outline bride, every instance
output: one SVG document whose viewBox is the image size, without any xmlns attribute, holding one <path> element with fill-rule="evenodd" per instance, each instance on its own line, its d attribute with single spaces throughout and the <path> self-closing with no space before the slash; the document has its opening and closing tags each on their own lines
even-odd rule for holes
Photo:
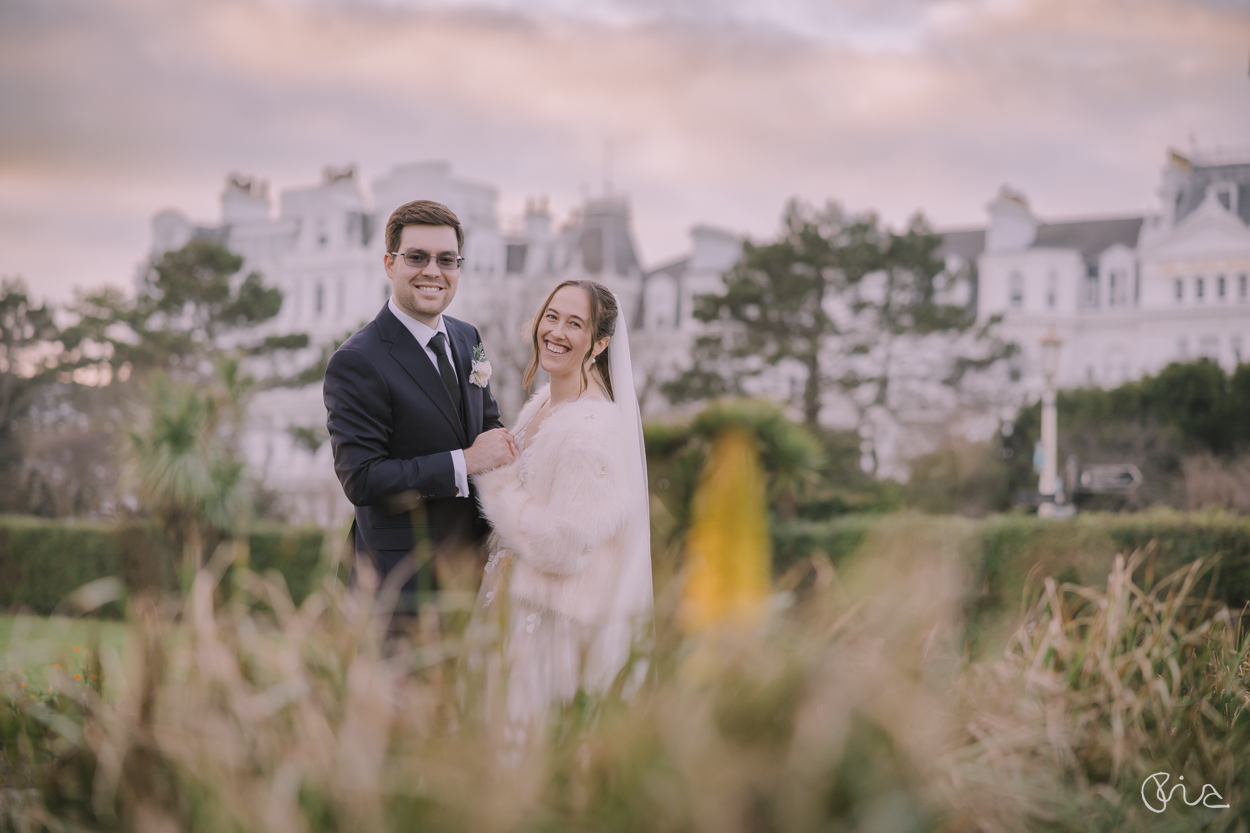
<svg viewBox="0 0 1250 833">
<path fill-rule="evenodd" d="M 626 327 L 613 292 L 591 280 L 566 280 L 553 290 L 540 309 L 532 330 L 533 354 L 522 383 L 530 387 L 540 365 L 549 374 L 550 384 L 537 391 L 525 405 L 513 431 L 519 453 L 514 463 L 474 476 L 483 513 L 492 525 L 491 554 L 478 600 L 478 616 L 498 615 L 502 626 L 506 708 L 509 722 L 522 724 L 543 718 L 550 706 L 570 702 L 579 691 L 606 693 L 630 663 L 634 640 L 648 623 L 653 602 L 651 574 L 648 497 L 640 415 L 635 392 Z M 630 668 L 634 674 L 645 672 L 645 664 Z"/>
</svg>

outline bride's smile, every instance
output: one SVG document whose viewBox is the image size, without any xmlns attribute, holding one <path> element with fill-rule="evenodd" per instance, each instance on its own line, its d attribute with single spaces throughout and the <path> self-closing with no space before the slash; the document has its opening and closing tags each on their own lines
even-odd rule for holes
<svg viewBox="0 0 1250 833">
<path fill-rule="evenodd" d="M 590 300 L 585 290 L 575 286 L 566 286 L 556 292 L 545 309 L 537 329 L 538 342 L 543 346 L 539 356 L 540 365 L 554 378 L 580 375 L 583 366 L 589 363 L 592 353 L 592 337 L 589 324 L 592 316 Z"/>
</svg>

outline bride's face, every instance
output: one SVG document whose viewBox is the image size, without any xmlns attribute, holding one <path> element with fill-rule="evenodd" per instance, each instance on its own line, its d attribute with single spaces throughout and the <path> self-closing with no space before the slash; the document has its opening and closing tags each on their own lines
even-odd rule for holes
<svg viewBox="0 0 1250 833">
<path fill-rule="evenodd" d="M 588 293 L 579 287 L 567 286 L 559 290 L 552 298 L 542 315 L 537 331 L 538 339 L 539 361 L 542 368 L 553 376 L 563 376 L 580 372 L 584 362 L 589 362 L 588 354 L 593 336 L 591 329 L 591 305 Z"/>
</svg>

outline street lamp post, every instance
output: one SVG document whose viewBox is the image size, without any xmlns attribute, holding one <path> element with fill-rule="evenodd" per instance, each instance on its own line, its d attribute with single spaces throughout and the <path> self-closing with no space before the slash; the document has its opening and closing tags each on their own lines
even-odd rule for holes
<svg viewBox="0 0 1250 833">
<path fill-rule="evenodd" d="M 1062 343 L 1051 326 L 1041 341 L 1041 367 L 1044 379 L 1044 388 L 1042 396 L 1041 435 L 1044 457 L 1039 483 L 1040 503 L 1038 512 L 1041 517 L 1052 517 L 1056 515 L 1056 501 L 1058 472 L 1057 467 L 1057 411 L 1054 378 L 1058 369 L 1059 354 Z"/>
</svg>

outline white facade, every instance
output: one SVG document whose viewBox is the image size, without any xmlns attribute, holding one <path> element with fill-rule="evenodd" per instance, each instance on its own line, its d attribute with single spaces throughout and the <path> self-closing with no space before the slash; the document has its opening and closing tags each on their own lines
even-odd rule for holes
<svg viewBox="0 0 1250 833">
<path fill-rule="evenodd" d="M 194 235 L 216 239 L 245 257 L 244 274 L 255 269 L 284 293 L 283 309 L 264 334 L 307 333 L 318 347 L 344 338 L 374 317 L 391 291 L 382 266 L 385 221 L 394 208 L 413 199 L 431 199 L 448 205 L 461 220 L 466 236 L 461 284 L 448 312 L 478 326 L 495 371 L 492 386 L 507 421 L 524 403 L 519 380 L 531 353 L 525 327 L 547 291 L 564 278 L 588 277 L 605 282 L 620 296 L 631 331 L 637 385 L 645 415 L 668 411 L 659 386 L 689 364 L 691 346 L 703 327 L 693 316 L 696 296 L 722 290 L 722 276 L 740 258 L 742 237 L 704 225 L 691 229 L 691 255 L 644 273 L 640 266 L 626 199 L 612 194 L 590 199 L 558 228 L 542 200 L 530 201 L 513 229 L 499 227 L 496 189 L 455 177 L 445 162 L 399 165 L 364 189 L 352 170 L 327 170 L 321 185 L 284 191 L 275 212 L 265 184 L 232 176 L 223 194 L 221 223 L 198 227 L 174 210 L 153 217 L 153 255 L 182 246 Z M 1037 221 L 1023 196 L 1006 189 L 989 205 L 987 228 L 944 233 L 943 254 L 952 273 L 974 265 L 977 314 L 983 322 L 1001 315 L 1000 336 L 1021 345 L 1008 386 L 990 379 L 995 395 L 985 397 L 987 418 L 963 422 L 994 428 L 1007 398 L 1018 405 L 1041 390 L 1038 343 L 1051 326 L 1062 340 L 1060 386 L 1111 386 L 1157 372 L 1169 362 L 1207 356 L 1230 368 L 1250 357 L 1250 159 L 1185 158 L 1173 153 L 1164 171 L 1158 215 L 1057 223 Z M 333 473 L 320 387 L 263 392 L 253 403 L 244 449 L 254 474 L 283 496 L 294 517 L 337 522 L 350 510 Z M 878 452 L 891 461 L 882 472 L 905 477 L 904 460 L 953 423 L 952 404 L 908 389 L 900 424 L 858 425 L 856 413 L 830 400 L 829 420 L 872 433 Z M 784 367 L 761 377 L 761 393 L 789 400 L 803 373 Z M 917 379 L 924 379 L 927 344 L 913 349 Z M 949 393 L 934 381 L 934 395 Z"/>
<path fill-rule="evenodd" d="M 246 259 L 241 274 L 257 271 L 285 296 L 280 314 L 265 326 L 262 335 L 307 333 L 316 351 L 351 334 L 376 316 L 391 292 L 383 267 L 385 224 L 393 209 L 418 198 L 446 204 L 459 218 L 465 233 L 464 262 L 457 295 L 446 312 L 478 326 L 495 372 L 491 383 L 506 420 L 517 414 L 524 399 L 519 379 L 530 354 L 521 330 L 547 292 L 561 279 L 586 276 L 604 282 L 618 294 L 631 321 L 638 317 L 643 282 L 625 198 L 611 195 L 591 199 L 557 230 L 543 201 L 531 201 L 518 228 L 510 232 L 500 231 L 496 189 L 454 177 L 448 163 L 434 162 L 398 166 L 363 190 L 353 170 L 327 170 L 320 185 L 283 192 L 275 215 L 266 184 L 235 176 L 229 177 L 222 199 L 220 224 L 196 226 L 177 211 L 162 211 L 152 219 L 152 257 L 182 246 L 194 236 L 215 239 Z M 336 524 L 351 511 L 334 474 L 320 385 L 262 392 L 252 401 L 243 449 L 253 474 L 282 497 L 290 514 L 297 519 Z"/>
<path fill-rule="evenodd" d="M 1160 212 L 1154 216 L 1048 224 L 1035 220 L 1022 196 L 1006 189 L 989 205 L 990 221 L 978 252 L 974 232 L 955 233 L 952 260 L 975 259 L 978 273 L 978 314 L 984 320 L 1001 314 L 1003 335 L 1022 346 L 1017 369 L 1026 392 L 1040 391 L 1039 341 L 1051 326 L 1063 343 L 1057 382 L 1062 388 L 1089 385 L 1112 387 L 1159 371 L 1169 363 L 1208 357 L 1229 370 L 1250 359 L 1250 156 L 1240 159 L 1185 158 L 1172 152 L 1163 174 Z"/>
</svg>

